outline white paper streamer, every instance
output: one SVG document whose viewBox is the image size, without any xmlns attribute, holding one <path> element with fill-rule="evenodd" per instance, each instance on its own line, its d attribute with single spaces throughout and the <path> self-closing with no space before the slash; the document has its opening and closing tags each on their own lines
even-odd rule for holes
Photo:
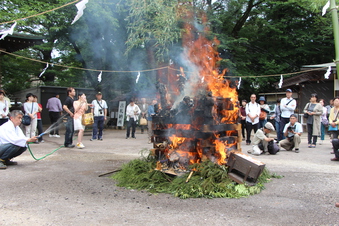
<svg viewBox="0 0 339 226">
<path fill-rule="evenodd" d="M 239 79 L 237 88 L 240 89 L 240 85 L 241 85 L 242 78 L 240 77 Z"/>
<path fill-rule="evenodd" d="M 328 1 L 325 5 L 322 10 L 322 16 L 324 16 L 325 15 L 327 10 L 330 6 L 330 1 Z"/>
<path fill-rule="evenodd" d="M 40 77 L 44 74 L 46 70 L 49 66 L 48 62 L 46 66 L 40 74 L 39 77 Z"/>
<path fill-rule="evenodd" d="M 82 0 L 82 1 L 76 4 L 76 6 L 78 10 L 77 14 L 71 24 L 71 25 L 75 23 L 83 14 L 84 9 L 86 8 L 86 4 L 88 3 L 88 0 Z"/>
<path fill-rule="evenodd" d="M 331 73 L 331 66 L 329 66 L 325 74 L 324 75 L 325 79 L 329 79 L 329 77 Z"/>
<path fill-rule="evenodd" d="M 98 82 L 100 83 L 102 80 L 102 71 L 101 71 L 98 76 Z"/>
<path fill-rule="evenodd" d="M 140 73 L 139 71 L 136 79 L 136 82 L 137 84 L 140 76 Z"/>
<path fill-rule="evenodd" d="M 280 81 L 278 85 L 280 89 L 282 87 L 283 83 L 283 75 L 281 75 Z"/>
<path fill-rule="evenodd" d="M 15 22 L 11 27 L 10 29 L 6 30 L 0 32 L 0 34 L 2 34 L 1 38 L 0 39 L 1 40 L 5 38 L 8 34 L 12 35 L 14 31 L 14 29 L 17 24 L 17 22 Z"/>
</svg>

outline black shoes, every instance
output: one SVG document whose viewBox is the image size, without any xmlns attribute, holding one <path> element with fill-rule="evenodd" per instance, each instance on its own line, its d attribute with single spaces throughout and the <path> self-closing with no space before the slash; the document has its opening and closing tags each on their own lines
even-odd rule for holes
<svg viewBox="0 0 339 226">
<path fill-rule="evenodd" d="M 18 163 L 17 162 L 8 160 L 9 161 L 5 161 L 5 165 L 8 165 L 6 166 L 11 165 L 18 165 Z"/>
<path fill-rule="evenodd" d="M 74 148 L 76 146 L 72 144 L 69 145 L 65 145 L 66 148 Z"/>
</svg>

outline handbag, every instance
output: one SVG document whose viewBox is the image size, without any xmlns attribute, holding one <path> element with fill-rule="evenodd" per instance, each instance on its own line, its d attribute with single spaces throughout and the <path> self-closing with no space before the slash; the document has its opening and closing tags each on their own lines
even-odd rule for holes
<svg viewBox="0 0 339 226">
<path fill-rule="evenodd" d="M 329 124 L 328 131 L 338 131 L 338 126 L 332 127 L 331 124 Z"/>
<path fill-rule="evenodd" d="M 28 115 L 24 115 L 22 119 L 22 122 L 21 122 L 23 125 L 28 126 L 31 124 L 31 117 Z M 32 115 L 33 107 L 33 103 L 32 101 L 32 106 L 31 113 Z"/>
<path fill-rule="evenodd" d="M 22 119 L 22 122 L 21 123 L 26 126 L 29 126 L 31 123 L 31 117 L 28 115 L 24 115 Z"/>
<path fill-rule="evenodd" d="M 322 124 L 325 126 L 327 126 L 329 123 L 328 119 L 326 117 L 322 119 Z"/>
<path fill-rule="evenodd" d="M 141 118 L 140 121 L 140 125 L 147 125 L 147 119 L 145 118 Z"/>
<path fill-rule="evenodd" d="M 338 131 L 338 125 L 337 125 L 334 127 L 333 128 L 331 124 L 329 124 L 328 131 Z M 336 114 L 334 121 L 333 119 L 333 122 L 336 122 L 339 112 Z"/>
<path fill-rule="evenodd" d="M 92 113 L 87 113 L 83 115 L 82 118 L 82 124 L 85 126 L 92 125 L 94 122 L 94 118 Z"/>
<path fill-rule="evenodd" d="M 259 120 L 264 120 L 268 117 L 267 116 L 266 110 L 265 112 L 262 108 L 259 116 Z"/>
</svg>

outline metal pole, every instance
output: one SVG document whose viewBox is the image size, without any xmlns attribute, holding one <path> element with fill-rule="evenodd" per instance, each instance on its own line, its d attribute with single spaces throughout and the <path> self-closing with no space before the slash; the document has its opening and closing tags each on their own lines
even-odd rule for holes
<svg viewBox="0 0 339 226">
<path fill-rule="evenodd" d="M 335 0 L 330 0 L 330 9 L 332 13 L 333 32 L 334 36 L 335 50 L 335 61 L 336 67 L 337 79 L 339 79 L 338 69 L 339 67 L 339 29 L 337 9 Z"/>
</svg>

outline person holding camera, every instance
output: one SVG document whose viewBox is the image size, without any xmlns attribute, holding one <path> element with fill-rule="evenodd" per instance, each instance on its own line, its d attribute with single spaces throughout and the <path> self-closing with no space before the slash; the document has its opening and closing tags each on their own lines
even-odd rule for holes
<svg viewBox="0 0 339 226">
<path fill-rule="evenodd" d="M 283 130 L 285 138 L 279 142 L 280 147 L 285 149 L 288 151 L 292 151 L 293 147 L 295 151 L 297 153 L 299 153 L 299 146 L 301 142 L 301 138 L 300 137 L 303 132 L 303 129 L 301 123 L 297 122 L 297 116 L 294 114 L 293 113 L 290 117 L 290 122 L 286 124 Z"/>
<path fill-rule="evenodd" d="M 97 139 L 102 141 L 103 139 L 103 134 L 102 132 L 104 127 L 104 123 L 107 118 L 106 119 L 107 113 L 107 109 L 108 107 L 106 101 L 102 99 L 102 93 L 100 92 L 99 91 L 96 95 L 96 100 L 93 100 L 91 104 L 91 112 L 94 116 L 94 122 L 92 132 L 92 138 L 89 140 L 92 141 Z"/>
<path fill-rule="evenodd" d="M 269 122 L 267 122 L 262 129 L 258 129 L 254 135 L 253 140 L 253 142 L 252 151 L 248 151 L 248 153 L 252 153 L 254 155 L 260 155 L 260 154 L 269 152 L 268 147 L 268 143 L 275 140 L 274 139 L 274 138 L 269 137 L 269 134 L 273 131 L 275 131 L 273 124 Z"/>
</svg>

